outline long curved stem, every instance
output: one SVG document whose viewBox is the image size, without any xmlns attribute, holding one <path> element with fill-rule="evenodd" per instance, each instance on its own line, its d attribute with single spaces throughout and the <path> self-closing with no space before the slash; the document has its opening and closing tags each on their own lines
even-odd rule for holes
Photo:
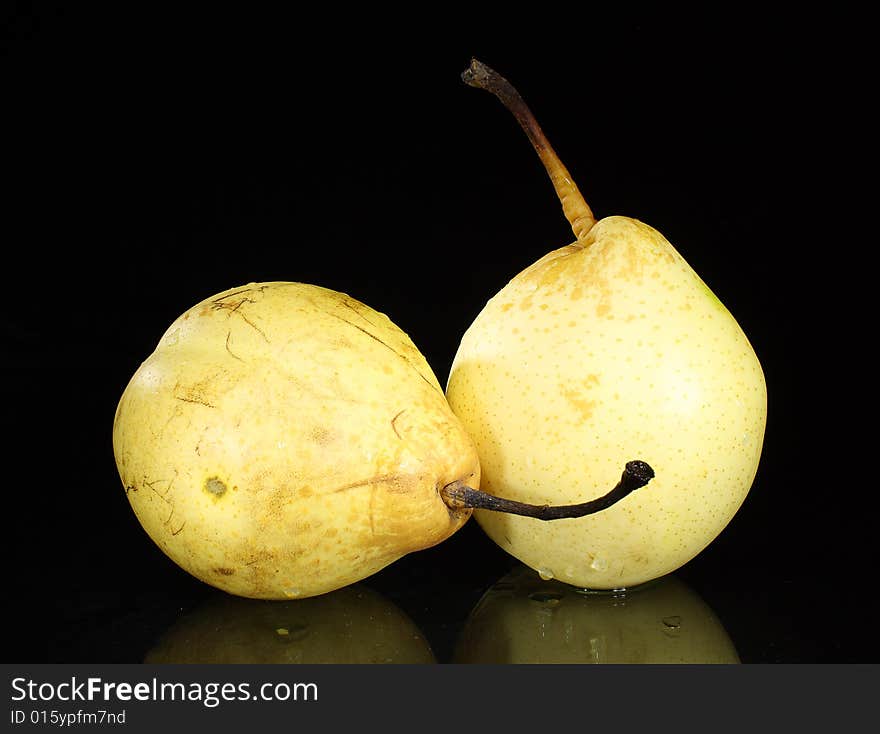
<svg viewBox="0 0 880 734">
<path fill-rule="evenodd" d="M 635 460 L 627 463 L 619 483 L 606 494 L 596 499 L 579 504 L 554 506 L 546 505 L 534 505 L 497 497 L 488 493 L 469 487 L 459 480 L 445 486 L 441 491 L 441 496 L 448 506 L 454 509 L 472 508 L 489 510 L 530 517 L 542 520 L 550 520 L 575 518 L 597 513 L 610 507 L 637 489 L 646 485 L 655 475 L 653 470 L 645 461 Z"/>
<path fill-rule="evenodd" d="M 473 58 L 470 65 L 462 74 L 462 78 L 468 85 L 488 91 L 495 95 L 515 117 L 527 135 L 549 175 L 563 208 L 564 213 L 579 241 L 583 240 L 596 221 L 595 217 L 567 170 L 558 157 L 548 141 L 532 113 L 518 92 L 505 78 L 489 67 Z"/>
</svg>

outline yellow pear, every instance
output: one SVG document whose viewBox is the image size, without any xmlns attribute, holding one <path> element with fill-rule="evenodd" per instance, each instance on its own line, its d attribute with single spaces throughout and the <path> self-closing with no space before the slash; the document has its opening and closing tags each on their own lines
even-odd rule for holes
<svg viewBox="0 0 880 734">
<path fill-rule="evenodd" d="M 745 334 L 725 307 L 661 233 L 636 219 L 615 215 L 597 221 L 519 94 L 503 77 L 475 60 L 462 77 L 470 84 L 494 93 L 517 118 L 546 166 L 577 241 L 548 253 L 516 276 L 488 302 L 465 333 L 451 367 L 446 393 L 451 406 L 477 445 L 482 471 L 482 491 L 537 505 L 590 501 L 598 488 L 616 479 L 621 463 L 635 454 L 650 465 L 658 475 L 649 489 L 627 496 L 599 514 L 550 522 L 477 510 L 476 521 L 497 544 L 545 577 L 592 589 L 631 587 L 672 572 L 699 553 L 724 529 L 744 501 L 756 474 L 763 443 L 766 417 L 766 387 L 761 365 Z"/>
<path fill-rule="evenodd" d="M 428 641 L 409 617 L 388 599 L 360 583 L 315 597 L 286 601 L 273 601 L 241 598 L 218 592 L 195 609 L 181 616 L 156 642 L 143 661 L 148 664 L 359 664 L 429 664 L 437 663 Z"/>
<path fill-rule="evenodd" d="M 520 565 L 503 577 L 484 594 L 467 619 L 456 645 L 453 661 L 459 663 L 500 664 L 737 664 L 740 660 L 732 640 L 718 617 L 700 596 L 673 574 L 628 591 L 585 592 L 554 580 L 541 580 L 532 569 Z"/>
<path fill-rule="evenodd" d="M 343 293 L 303 283 L 266 282 L 229 289 L 192 306 L 169 326 L 152 355 L 139 366 L 119 401 L 113 427 L 113 451 L 127 497 L 145 531 L 172 560 L 195 577 L 235 595 L 267 599 L 289 599 L 325 593 L 367 577 L 410 552 L 436 544 L 454 533 L 470 516 L 469 508 L 449 505 L 440 492 L 447 484 L 464 482 L 478 488 L 480 467 L 473 443 L 451 411 L 434 373 L 408 336 L 387 317 Z"/>
</svg>

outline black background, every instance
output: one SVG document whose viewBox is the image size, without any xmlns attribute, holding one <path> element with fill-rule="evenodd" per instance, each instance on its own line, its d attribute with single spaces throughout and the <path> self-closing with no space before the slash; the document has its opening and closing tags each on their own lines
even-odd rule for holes
<svg viewBox="0 0 880 734">
<path fill-rule="evenodd" d="M 210 294 L 251 281 L 296 279 L 343 291 L 387 314 L 414 339 L 444 385 L 461 334 L 488 298 L 527 264 L 573 239 L 547 178 L 521 131 L 495 99 L 465 86 L 458 77 L 472 55 L 495 67 L 519 88 L 597 215 L 627 214 L 661 230 L 736 316 L 762 361 L 768 382 L 769 414 L 764 454 L 752 493 L 721 537 L 677 574 L 717 612 L 745 662 L 847 662 L 876 660 L 873 542 L 866 498 L 873 491 L 870 460 L 851 440 L 868 397 L 859 387 L 867 340 L 850 341 L 848 329 L 858 325 L 853 275 L 865 267 L 860 253 L 839 277 L 836 254 L 849 247 L 862 252 L 831 213 L 845 195 L 846 166 L 858 167 L 855 68 L 828 19 L 735 13 L 599 11 L 552 6 L 478 16 L 472 8 L 339 11 L 332 18 L 250 9 L 182 11 L 178 7 L 11 3 L 4 7 L 2 44 L 4 308 L 0 309 L 2 340 L 4 576 L 5 604 L 15 619 L 3 656 L 14 662 L 137 662 L 178 615 L 212 593 L 168 561 L 140 530 L 115 472 L 110 434 L 115 405 L 131 375 L 175 316 Z M 443 545 L 407 557 L 365 582 L 401 607 L 425 633 L 441 661 L 448 659 L 462 622 L 484 591 L 514 563 L 471 523 Z"/>
</svg>

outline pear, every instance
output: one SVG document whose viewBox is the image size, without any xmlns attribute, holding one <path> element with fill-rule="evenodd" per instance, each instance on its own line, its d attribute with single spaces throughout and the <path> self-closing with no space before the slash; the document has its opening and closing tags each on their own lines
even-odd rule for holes
<svg viewBox="0 0 880 734">
<path fill-rule="evenodd" d="M 744 501 L 756 475 L 764 439 L 767 399 L 764 375 L 755 351 L 736 320 L 668 240 L 654 228 L 628 216 L 612 216 L 597 220 L 517 91 L 498 73 L 475 60 L 462 76 L 467 83 L 495 94 L 519 121 L 546 167 L 577 241 L 549 252 L 510 280 L 485 306 L 465 332 L 451 366 L 446 391 L 449 404 L 477 445 L 484 492 L 527 503 L 548 504 L 590 501 L 599 487 L 612 480 L 625 457 L 637 454 L 658 473 L 649 490 L 627 496 L 601 513 L 544 524 L 531 518 L 476 510 L 475 520 L 498 545 L 546 578 L 593 590 L 632 587 L 673 572 L 701 552 L 725 528 Z"/>
<path fill-rule="evenodd" d="M 409 337 L 385 315 L 345 294 L 305 283 L 265 282 L 229 289 L 197 303 L 170 324 L 155 350 L 135 372 L 118 402 L 113 428 L 113 455 L 130 504 L 146 533 L 179 566 L 197 578 L 230 594 L 259 599 L 297 599 L 328 593 L 368 577 L 410 552 L 436 545 L 458 531 L 477 506 L 549 519 L 600 512 L 652 479 L 652 468 L 640 460 L 628 461 L 618 482 L 606 494 L 575 506 L 550 508 L 497 498 L 479 491 L 480 464 L 474 443 L 452 411 L 432 369 Z"/>
<path fill-rule="evenodd" d="M 154 351 L 135 372 L 118 403 L 113 428 L 113 447 L 117 467 L 130 504 L 147 534 L 178 565 L 202 581 L 241 597 L 289 599 L 318 595 L 361 580 L 408 553 L 437 544 L 460 528 L 472 512 L 460 504 L 451 508 L 439 491 L 453 481 L 479 486 L 479 461 L 472 441 L 450 409 L 434 373 L 411 339 L 386 316 L 345 294 L 313 285 L 289 282 L 265 282 L 229 289 L 197 303 L 169 325 Z"/>
</svg>

